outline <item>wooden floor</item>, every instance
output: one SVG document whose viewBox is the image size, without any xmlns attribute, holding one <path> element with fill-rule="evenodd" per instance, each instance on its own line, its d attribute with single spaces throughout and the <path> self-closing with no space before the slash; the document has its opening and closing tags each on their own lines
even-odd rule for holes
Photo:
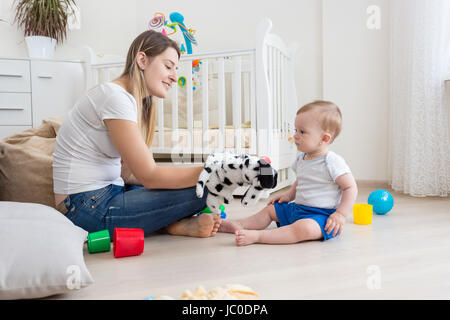
<svg viewBox="0 0 450 320">
<path fill-rule="evenodd" d="M 178 299 L 186 288 L 194 291 L 199 284 L 208 289 L 228 284 L 238 284 L 249 286 L 259 294 L 261 299 L 450 299 L 450 198 L 415 198 L 396 193 L 390 190 L 396 202 L 393 210 L 384 216 L 374 215 L 372 226 L 354 225 L 352 216 L 348 217 L 342 237 L 324 242 L 311 242 L 288 245 L 252 245 L 245 247 L 236 247 L 233 234 L 219 234 L 213 238 L 203 239 L 156 234 L 146 238 L 144 253 L 140 256 L 115 259 L 112 252 L 93 254 L 85 253 L 86 264 L 95 281 L 94 285 L 67 294 L 55 296 L 49 299 L 144 299 L 150 296 L 168 295 Z M 242 208 L 238 200 L 227 206 L 228 217 L 239 218 L 247 216 L 265 206 L 265 201 L 250 209 Z M 358 203 L 366 203 L 368 195 L 379 186 L 359 186 Z"/>
</svg>

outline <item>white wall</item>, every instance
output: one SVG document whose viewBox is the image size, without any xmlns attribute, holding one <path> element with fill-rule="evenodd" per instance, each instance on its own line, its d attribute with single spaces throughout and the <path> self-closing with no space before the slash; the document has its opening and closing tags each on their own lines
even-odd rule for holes
<svg viewBox="0 0 450 320">
<path fill-rule="evenodd" d="M 67 34 L 67 39 L 63 44 L 56 47 L 55 58 L 59 58 L 80 59 L 80 46 L 88 45 L 95 49 L 96 52 L 108 54 L 122 55 L 125 56 L 129 45 L 136 35 L 137 31 L 136 12 L 136 0 L 75 0 L 81 10 L 81 30 L 69 30 Z M 27 57 L 27 53 L 23 33 L 19 31 L 16 24 L 12 25 L 4 23 L 0 23 L 0 56 L 13 57 Z M 14 10 L 13 6 L 14 0 L 0 0 L 0 18 L 7 20 L 12 23 L 14 19 Z"/>
<path fill-rule="evenodd" d="M 378 180 L 385 181 L 389 179 L 388 165 L 389 109 L 389 17 L 388 0 L 323 0 L 323 75 L 324 99 L 330 100 L 338 104 L 343 114 L 343 131 L 334 143 L 333 149 L 347 160 L 356 178 L 366 180 Z M 368 30 L 366 23 L 369 16 L 366 11 L 370 5 L 378 5 L 381 10 L 381 30 Z"/>
</svg>

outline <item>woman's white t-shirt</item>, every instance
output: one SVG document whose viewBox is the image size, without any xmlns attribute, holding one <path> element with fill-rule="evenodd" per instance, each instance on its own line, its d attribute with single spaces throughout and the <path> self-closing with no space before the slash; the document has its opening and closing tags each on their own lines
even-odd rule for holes
<svg viewBox="0 0 450 320">
<path fill-rule="evenodd" d="M 92 89 L 76 103 L 63 123 L 56 138 L 55 150 L 53 156 L 53 171 L 54 193 L 59 194 L 71 194 L 99 189 L 111 184 L 123 186 L 124 182 L 121 176 L 121 158 L 113 143 L 103 120 L 108 119 L 120 119 L 132 121 L 137 123 L 137 106 L 134 97 L 119 85 L 111 82 L 106 82 Z"/>
</svg>

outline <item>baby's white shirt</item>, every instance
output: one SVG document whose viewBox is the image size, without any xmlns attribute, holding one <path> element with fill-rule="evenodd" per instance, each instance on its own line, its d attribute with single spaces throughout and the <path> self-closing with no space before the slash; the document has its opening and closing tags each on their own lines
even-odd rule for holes
<svg viewBox="0 0 450 320">
<path fill-rule="evenodd" d="M 336 181 L 339 176 L 347 173 L 351 173 L 350 169 L 343 158 L 332 151 L 328 151 L 328 153 L 323 157 L 311 160 L 304 160 L 305 153 L 301 153 L 294 162 L 291 168 L 293 169 L 297 176 L 298 183 L 296 191 L 295 203 L 312 207 L 328 209 L 336 209 L 340 204 L 342 196 L 342 191 Z"/>
</svg>

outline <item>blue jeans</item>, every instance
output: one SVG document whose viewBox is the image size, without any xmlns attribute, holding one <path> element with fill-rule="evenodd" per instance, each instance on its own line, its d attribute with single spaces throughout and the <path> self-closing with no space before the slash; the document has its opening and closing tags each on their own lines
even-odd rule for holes
<svg viewBox="0 0 450 320">
<path fill-rule="evenodd" d="M 143 228 L 145 236 L 172 223 L 200 212 L 206 207 L 207 191 L 202 198 L 197 198 L 195 187 L 173 190 L 149 189 L 139 186 L 118 186 L 112 184 L 100 189 L 69 195 L 64 201 L 67 211 L 66 216 L 76 225 L 90 233 L 102 230 L 108 229 L 112 240 L 114 228 Z"/>
</svg>

